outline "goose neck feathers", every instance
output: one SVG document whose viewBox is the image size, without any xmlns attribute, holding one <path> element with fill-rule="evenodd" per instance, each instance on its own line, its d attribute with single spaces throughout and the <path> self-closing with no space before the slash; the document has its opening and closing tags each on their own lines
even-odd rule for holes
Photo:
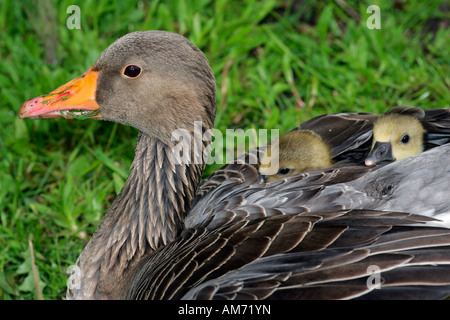
<svg viewBox="0 0 450 320">
<path fill-rule="evenodd" d="M 199 184 L 204 164 L 179 165 L 173 162 L 171 148 L 156 139 L 140 133 L 137 142 L 135 156 L 127 181 L 107 212 L 101 224 L 77 261 L 77 266 L 84 276 L 81 280 L 76 290 L 68 290 L 67 297 L 71 299 L 109 299 L 124 298 L 120 295 L 129 280 L 129 270 L 133 270 L 139 261 L 159 248 L 173 241 L 184 227 L 185 214 L 190 207 L 195 194 L 195 188 Z"/>
</svg>

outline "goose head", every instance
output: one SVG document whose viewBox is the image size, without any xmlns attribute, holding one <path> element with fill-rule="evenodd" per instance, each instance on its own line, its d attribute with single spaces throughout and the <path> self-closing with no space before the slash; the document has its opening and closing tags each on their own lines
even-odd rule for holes
<svg viewBox="0 0 450 320">
<path fill-rule="evenodd" d="M 324 140 L 317 134 L 308 130 L 295 130 L 281 136 L 278 141 L 268 148 L 261 161 L 259 172 L 263 177 L 266 182 L 271 182 L 288 177 L 292 175 L 312 169 L 317 169 L 329 167 L 333 164 L 332 157 L 332 153 L 330 148 Z M 271 160 L 272 152 L 278 152 L 278 166 L 274 171 L 271 165 Z"/>
<path fill-rule="evenodd" d="M 374 123 L 373 132 L 373 140 L 372 147 L 365 161 L 365 166 L 372 166 L 383 161 L 398 161 L 421 153 L 424 149 L 424 138 L 425 130 L 419 118 L 424 116 L 423 110 L 418 108 L 407 109 L 399 106 L 382 116 Z M 413 112 L 407 112 L 404 110 L 413 110 Z M 422 111 L 418 113 L 417 109 Z"/>
<path fill-rule="evenodd" d="M 203 53 L 183 36 L 165 31 L 138 31 L 126 35 L 118 39 L 103 52 L 93 66 L 79 77 L 61 86 L 48 94 L 29 100 L 22 105 L 19 112 L 19 118 L 90 118 L 113 121 L 133 127 L 149 136 L 154 137 L 170 146 L 172 132 L 177 129 L 185 129 L 192 133 L 194 121 L 201 121 L 207 127 L 212 127 L 215 115 L 215 80 L 206 58 Z"/>
</svg>

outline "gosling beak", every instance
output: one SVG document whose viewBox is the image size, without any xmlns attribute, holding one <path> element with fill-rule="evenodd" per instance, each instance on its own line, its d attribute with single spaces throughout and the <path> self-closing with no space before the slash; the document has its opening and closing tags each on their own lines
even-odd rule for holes
<svg viewBox="0 0 450 320">
<path fill-rule="evenodd" d="M 98 71 L 92 71 L 92 67 L 80 76 L 61 86 L 48 94 L 34 98 L 23 103 L 19 111 L 19 118 L 41 119 L 46 118 L 59 118 L 74 119 L 97 118 L 101 118 L 99 107 L 95 99 L 98 75 Z"/>
<path fill-rule="evenodd" d="M 397 160 L 393 157 L 392 152 L 392 146 L 390 142 L 379 142 L 377 141 L 374 145 L 368 156 L 366 157 L 365 161 L 365 165 L 368 166 L 373 166 L 383 161 L 393 161 Z"/>
<path fill-rule="evenodd" d="M 267 183 L 267 176 L 262 174 L 259 174 L 258 181 L 257 179 L 258 183 Z"/>
</svg>

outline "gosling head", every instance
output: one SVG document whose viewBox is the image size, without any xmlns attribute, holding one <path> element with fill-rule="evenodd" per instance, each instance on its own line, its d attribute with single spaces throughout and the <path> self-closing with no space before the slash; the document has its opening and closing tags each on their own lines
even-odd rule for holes
<svg viewBox="0 0 450 320">
<path fill-rule="evenodd" d="M 382 116 L 374 123 L 373 134 L 373 142 L 371 150 L 365 161 L 365 166 L 372 166 L 383 161 L 398 161 L 421 153 L 424 149 L 424 140 L 425 130 L 420 120 L 423 116 L 423 109 L 415 108 L 407 109 L 403 106 L 394 108 L 394 109 Z M 422 112 L 417 112 L 418 109 Z"/>
<path fill-rule="evenodd" d="M 261 161 L 259 172 L 263 177 L 266 182 L 272 182 L 311 169 L 317 169 L 329 167 L 333 164 L 331 149 L 319 135 L 311 131 L 305 130 L 295 130 L 281 136 L 278 141 L 268 148 Z M 274 169 L 271 164 L 271 152 L 278 152 L 278 166 Z"/>
</svg>

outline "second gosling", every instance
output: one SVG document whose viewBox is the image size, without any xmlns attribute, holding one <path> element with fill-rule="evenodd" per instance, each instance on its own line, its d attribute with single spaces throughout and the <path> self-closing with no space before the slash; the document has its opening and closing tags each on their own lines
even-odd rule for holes
<svg viewBox="0 0 450 320">
<path fill-rule="evenodd" d="M 308 130 L 295 130 L 282 135 L 276 142 L 269 146 L 261 161 L 259 172 L 264 177 L 266 182 L 271 182 L 288 177 L 292 175 L 312 169 L 316 169 L 325 168 L 333 165 L 332 154 L 331 148 L 328 145 L 318 134 Z M 272 152 L 278 152 L 274 156 L 278 155 L 278 166 L 272 166 Z"/>
</svg>

